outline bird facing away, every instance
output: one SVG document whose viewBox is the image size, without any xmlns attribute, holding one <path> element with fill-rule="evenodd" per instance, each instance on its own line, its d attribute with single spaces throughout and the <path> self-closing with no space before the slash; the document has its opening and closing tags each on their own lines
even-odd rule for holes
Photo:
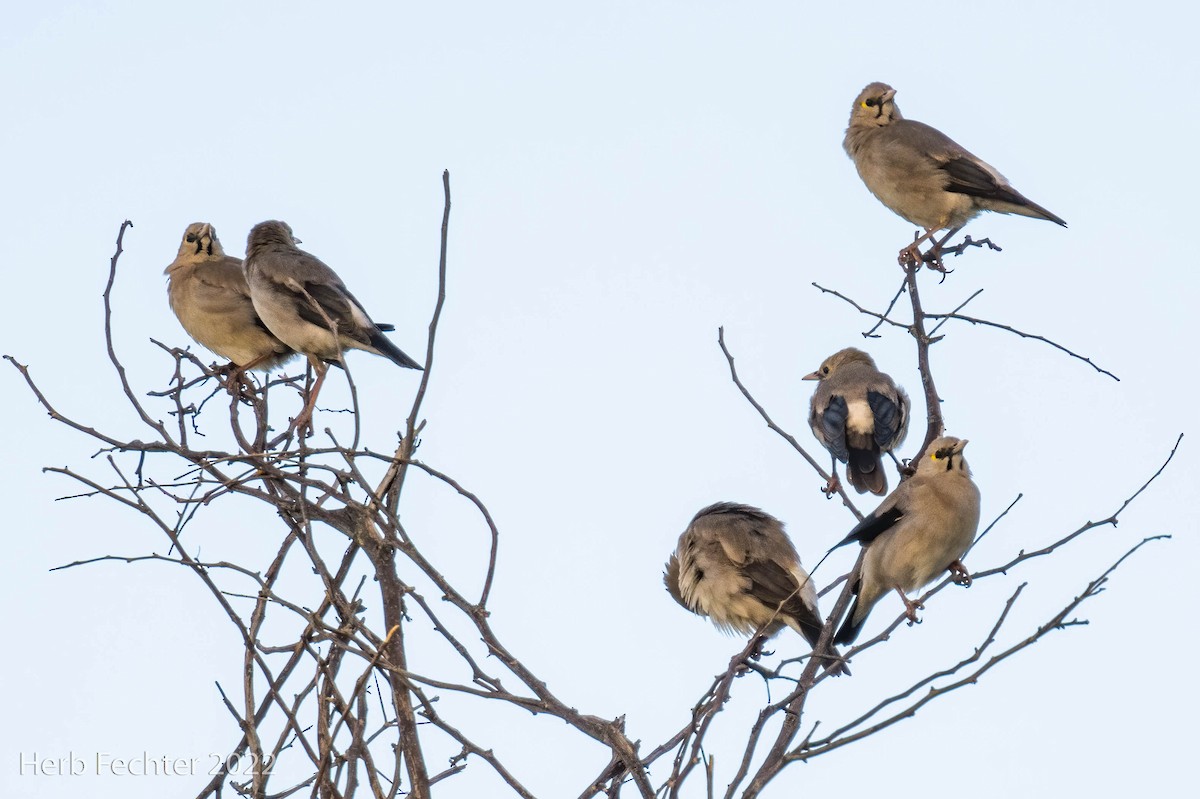
<svg viewBox="0 0 1200 799">
<path fill-rule="evenodd" d="M 817 370 L 802 379 L 819 381 L 810 403 L 809 425 L 818 441 L 830 452 L 834 462 L 830 490 L 836 486 L 836 461 L 847 463 L 846 473 L 850 483 L 860 494 L 868 491 L 881 496 L 887 492 L 887 480 L 880 453 L 892 451 L 902 443 L 908 431 L 910 404 L 907 394 L 886 374 L 878 370 L 873 360 L 867 353 L 855 348 L 846 348 L 828 357 Z"/>
<path fill-rule="evenodd" d="M 968 441 L 950 437 L 942 437 L 932 441 L 921 457 L 914 475 L 901 483 L 874 511 L 860 522 L 837 546 L 856 540 L 867 548 L 854 589 L 856 598 L 834 641 L 847 646 L 856 639 L 872 607 L 890 590 L 900 593 L 910 622 L 917 622 L 916 611 L 920 606 L 908 599 L 906 593 L 924 587 L 944 571 L 949 571 L 957 584 L 970 585 L 970 575 L 960 560 L 974 540 L 980 516 L 980 494 L 962 454 Z"/>
<path fill-rule="evenodd" d="M 759 509 L 747 505 L 723 502 L 708 506 L 697 513 L 679 539 L 677 549 L 667 562 L 663 580 L 670 595 L 684 608 L 710 619 L 720 630 L 750 635 L 762 628 L 763 636 L 770 637 L 787 625 L 816 647 L 823 627 L 812 580 L 802 566 L 795 548 L 786 534 L 782 522 Z M 845 671 L 836 650 L 829 648 L 820 657 L 832 674 Z"/>
<path fill-rule="evenodd" d="M 229 359 L 238 371 L 253 369 L 270 370 L 296 353 L 269 331 L 255 311 L 240 259 L 226 255 L 210 223 L 196 222 L 187 227 L 176 258 L 164 271 L 168 278 L 168 295 L 170 306 L 185 330 L 195 341 L 221 357 Z"/>
<path fill-rule="evenodd" d="M 894 101 L 896 90 L 884 83 L 874 82 L 865 87 L 854 102 L 843 144 L 867 188 L 888 208 L 906 220 L 925 229 L 925 234 L 905 250 L 912 249 L 941 229 L 949 229 L 949 233 L 934 246 L 938 249 L 975 215 L 986 210 L 1047 220 L 1066 227 L 1064 220 L 1017 192 L 998 171 L 931 126 L 903 118 Z"/>
<path fill-rule="evenodd" d="M 289 346 L 307 356 L 317 375 L 308 403 L 292 425 L 298 428 L 310 420 L 319 390 L 326 375 L 328 362 L 338 362 L 345 349 L 359 349 L 385 357 L 402 367 L 421 370 L 422 366 L 398 348 L 383 334 L 394 327 L 375 323 L 333 270 L 314 256 L 298 248 L 290 226 L 280 221 L 267 221 L 255 225 L 248 237 L 245 269 L 254 307 L 270 331 Z"/>
</svg>

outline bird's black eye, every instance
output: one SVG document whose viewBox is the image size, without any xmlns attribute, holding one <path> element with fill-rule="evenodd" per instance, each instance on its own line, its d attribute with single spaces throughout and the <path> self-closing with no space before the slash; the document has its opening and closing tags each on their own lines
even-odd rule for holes
<svg viewBox="0 0 1200 799">
<path fill-rule="evenodd" d="M 864 101 L 867 107 L 877 107 L 880 103 L 879 99 L 875 98 L 870 98 Z"/>
<path fill-rule="evenodd" d="M 825 366 L 823 367 L 822 368 L 822 374 L 828 375 L 830 372 L 830 368 L 829 366 Z"/>
<path fill-rule="evenodd" d="M 196 235 L 189 233 L 184 240 L 188 243 L 195 243 L 197 239 Z"/>
</svg>

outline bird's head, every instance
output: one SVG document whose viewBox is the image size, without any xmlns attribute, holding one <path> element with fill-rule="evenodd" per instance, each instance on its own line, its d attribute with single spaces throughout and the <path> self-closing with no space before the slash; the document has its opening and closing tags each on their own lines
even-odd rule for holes
<svg viewBox="0 0 1200 799">
<path fill-rule="evenodd" d="M 828 357 L 817 370 L 803 377 L 802 380 L 823 380 L 831 377 L 848 364 L 853 363 L 863 363 L 875 369 L 875 363 L 868 353 L 852 347 L 842 350 Z"/>
<path fill-rule="evenodd" d="M 903 117 L 893 100 L 897 90 L 882 82 L 874 82 L 865 87 L 856 99 L 852 108 L 849 127 L 883 127 Z"/>
<path fill-rule="evenodd" d="M 255 249 L 259 249 L 273 245 L 280 245 L 293 249 L 300 241 L 294 237 L 291 227 L 287 223 L 276 220 L 270 220 L 256 224 L 250 231 L 247 242 L 247 253 Z"/>
<path fill-rule="evenodd" d="M 962 472 L 969 476 L 970 472 L 962 453 L 969 440 L 946 436 L 931 441 L 918 465 L 918 471 L 933 472 Z"/>
<path fill-rule="evenodd" d="M 183 237 L 178 254 L 181 256 L 220 257 L 224 256 L 224 251 L 211 224 L 206 222 L 196 222 L 188 226 Z"/>
</svg>

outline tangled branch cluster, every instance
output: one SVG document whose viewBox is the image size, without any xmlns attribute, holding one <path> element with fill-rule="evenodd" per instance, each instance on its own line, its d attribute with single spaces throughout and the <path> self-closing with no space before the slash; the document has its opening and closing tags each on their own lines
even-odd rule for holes
<svg viewBox="0 0 1200 799">
<path fill-rule="evenodd" d="M 141 515 L 169 544 L 168 554 L 115 555 L 67 564 L 64 569 L 102 560 L 172 563 L 200 581 L 242 640 L 241 685 L 220 685 L 220 697 L 233 722 L 229 753 L 254 765 L 247 771 L 227 769 L 197 790 L 199 799 L 231 793 L 251 797 L 431 796 L 436 785 L 462 774 L 477 762 L 516 796 L 532 797 L 528 776 L 517 774 L 473 731 L 471 709 L 485 703 L 557 720 L 557 728 L 600 744 L 609 755 L 603 769 L 579 776 L 579 796 L 681 796 L 689 783 L 709 795 L 757 797 L 783 769 L 847 746 L 914 715 L 1055 630 L 1085 623 L 1073 614 L 1102 590 L 1114 569 L 1153 537 L 1140 541 L 1014 644 L 998 649 L 997 638 L 1026 584 L 1014 586 L 984 636 L 954 661 L 878 702 L 863 714 L 819 727 L 806 720 L 806 701 L 826 678 L 813 658 L 786 659 L 770 667 L 755 657 L 753 639 L 678 718 L 678 731 L 651 747 L 627 730 L 624 717 L 605 719 L 578 709 L 587 703 L 561 697 L 503 642 L 491 624 L 490 601 L 501 534 L 482 500 L 454 478 L 415 457 L 422 429 L 421 407 L 434 370 L 434 347 L 445 294 L 450 192 L 446 173 L 438 296 L 429 327 L 424 373 L 396 445 L 384 453 L 362 445 L 357 406 L 346 442 L 326 427 L 327 446 L 313 446 L 301 435 L 275 433 L 270 400 L 305 390 L 304 377 L 275 376 L 258 384 L 234 382 L 187 351 L 157 344 L 174 365 L 169 387 L 146 395 L 131 384 L 113 343 L 111 298 L 128 221 L 119 232 L 103 299 L 108 357 L 146 438 L 123 439 L 63 415 L 43 393 L 26 366 L 7 356 L 51 418 L 98 442 L 109 473 L 101 478 L 74 468 L 50 468 L 83 486 L 80 496 L 102 496 Z M 403 511 L 407 477 L 414 470 L 454 491 L 476 511 L 487 564 L 478 580 L 450 579 L 454 564 L 436 563 L 422 548 L 423 534 L 406 528 Z M 910 334 L 915 343 L 929 422 L 923 447 L 941 433 L 943 417 L 927 355 L 941 325 L 950 320 L 1015 329 L 952 312 L 925 313 L 918 292 L 919 264 L 911 264 L 893 302 L 880 314 L 821 286 L 878 321 L 866 336 L 885 325 Z M 273 511 L 283 540 L 264 564 L 202 557 L 187 531 L 204 523 L 206 508 L 236 502 Z M 730 699 L 735 678 L 756 674 L 771 691 L 748 730 L 725 789 L 717 789 L 708 736 Z M 1157 472 L 1105 518 L 1082 525 L 1052 543 L 974 572 L 974 581 L 1009 577 L 1029 561 L 1054 555 L 1089 531 L 1117 523 L 1118 517 L 1167 466 L 1175 449 Z M 827 482 L 830 477 L 797 440 L 777 425 L 741 382 L 722 330 L 719 339 L 734 382 L 758 412 Z M 841 587 L 824 632 L 826 640 L 851 599 L 844 574 L 825 588 L 827 594 Z M 203 417 L 228 397 L 229 448 L 210 448 L 223 424 Z M 849 658 L 884 643 L 905 619 L 903 613 L 877 635 L 845 653 Z M 425 646 L 450 654 L 451 664 L 427 674 Z M 899 321 L 891 314 L 904 293 L 911 303 L 911 320 Z M 918 600 L 925 603 L 950 583 L 947 577 Z M 863 516 L 843 491 L 840 498 L 855 517 Z M 1001 523 L 1018 496 L 979 537 Z M 220 550 L 214 535 L 206 535 L 206 551 Z M 443 708 L 442 695 L 464 700 Z"/>
</svg>

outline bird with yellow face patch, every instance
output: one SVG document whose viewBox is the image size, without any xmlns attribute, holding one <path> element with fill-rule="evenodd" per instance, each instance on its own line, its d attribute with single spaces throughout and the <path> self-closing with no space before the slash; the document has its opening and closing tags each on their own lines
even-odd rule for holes
<svg viewBox="0 0 1200 799">
<path fill-rule="evenodd" d="M 877 82 L 867 85 L 854 101 L 843 144 L 867 188 L 888 208 L 906 220 L 925 229 L 924 235 L 900 252 L 902 261 L 907 252 L 919 262 L 917 246 L 941 230 L 950 231 L 934 245 L 935 253 L 970 220 L 984 210 L 1048 220 L 1066 228 L 1066 221 L 1017 192 L 1000 172 L 933 127 L 917 121 L 904 119 L 894 101 L 896 90 L 884 83 Z"/>
<path fill-rule="evenodd" d="M 862 520 L 837 546 L 857 541 L 867 548 L 854 588 L 856 598 L 834 641 L 839 644 L 850 644 L 856 639 L 871 609 L 884 595 L 893 590 L 901 596 L 910 622 L 916 622 L 918 605 L 905 595 L 924 586 L 947 570 L 959 584 L 970 585 L 971 578 L 961 559 L 974 541 L 980 517 L 980 494 L 962 453 L 968 441 L 952 437 L 941 437 L 931 442 L 918 462 L 915 474 L 903 482 L 869 515 Z"/>
</svg>

